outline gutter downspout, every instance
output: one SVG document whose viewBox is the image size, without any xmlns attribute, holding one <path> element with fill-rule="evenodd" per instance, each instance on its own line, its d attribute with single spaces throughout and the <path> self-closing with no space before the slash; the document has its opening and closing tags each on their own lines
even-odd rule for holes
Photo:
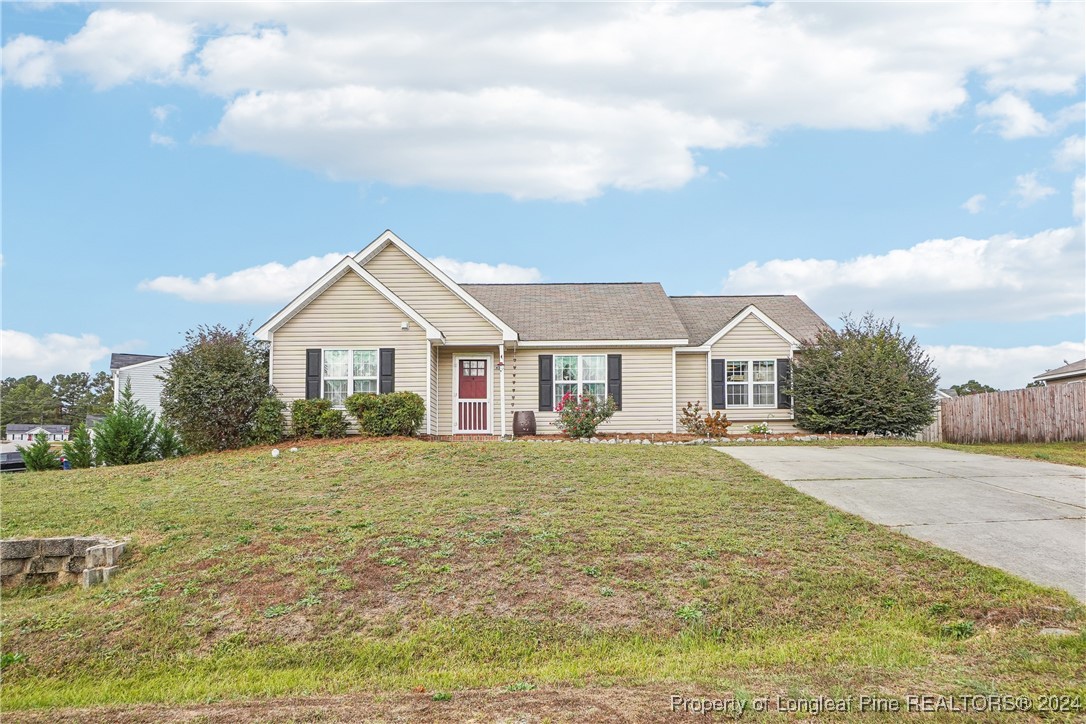
<svg viewBox="0 0 1086 724">
<path fill-rule="evenodd" d="M 499 377 L 500 399 L 500 434 L 502 439 L 506 439 L 506 403 L 505 380 L 505 347 L 503 342 L 499 348 Z"/>
</svg>

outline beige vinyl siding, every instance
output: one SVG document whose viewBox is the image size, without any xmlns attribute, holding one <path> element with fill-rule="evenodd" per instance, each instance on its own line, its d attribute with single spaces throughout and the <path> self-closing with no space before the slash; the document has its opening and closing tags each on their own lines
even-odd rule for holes
<svg viewBox="0 0 1086 724">
<path fill-rule="evenodd" d="M 749 315 L 712 346 L 712 357 L 716 359 L 732 357 L 758 358 L 771 359 L 790 357 L 791 345 L 754 315 Z"/>
<path fill-rule="evenodd" d="M 703 353 L 678 353 L 676 357 L 676 396 L 677 416 L 689 402 L 700 402 L 702 409 L 708 411 L 710 406 L 707 377 L 707 355 Z M 679 427 L 678 432 L 686 432 L 683 428 Z"/>
<path fill-rule="evenodd" d="M 500 344 L 502 337 L 500 331 L 440 282 L 394 245 L 389 244 L 365 264 L 365 268 L 396 295 L 444 334 L 448 344 L 472 345 L 481 344 Z"/>
<path fill-rule="evenodd" d="M 659 348 L 529 349 L 510 350 L 506 355 L 506 406 L 508 431 L 512 430 L 512 414 L 519 410 L 535 410 L 538 433 L 543 434 L 556 434 L 560 432 L 552 423 L 556 417 L 555 412 L 538 412 L 538 355 L 543 354 L 622 354 L 623 409 L 599 429 L 603 432 L 672 432 L 674 420 L 672 376 L 672 347 Z"/>
<path fill-rule="evenodd" d="M 305 353 L 307 348 L 374 348 L 391 347 L 395 349 L 395 387 L 397 391 L 412 391 L 425 398 L 428 381 L 425 331 L 413 322 L 407 331 L 400 328 L 407 316 L 355 273 L 349 271 L 273 333 L 272 350 L 272 382 L 281 398 L 289 405 L 292 400 L 305 398 Z"/>
<path fill-rule="evenodd" d="M 712 346 L 712 359 L 740 358 L 745 359 L 775 359 L 791 357 L 791 345 L 757 317 L 750 315 Z M 744 424 L 763 421 L 781 421 L 794 419 L 791 409 L 729 407 L 725 411 L 730 421 Z M 743 424 L 732 427 L 731 433 L 736 434 L 743 432 Z"/>
</svg>

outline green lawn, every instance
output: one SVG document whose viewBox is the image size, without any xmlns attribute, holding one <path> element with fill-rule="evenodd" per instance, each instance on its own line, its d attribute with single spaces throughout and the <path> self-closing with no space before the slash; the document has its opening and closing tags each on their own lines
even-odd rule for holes
<svg viewBox="0 0 1086 724">
<path fill-rule="evenodd" d="M 1006 443 L 968 444 L 968 445 L 944 443 L 937 445 L 941 447 L 978 453 L 1017 458 L 1041 460 L 1049 462 L 1086 467 L 1086 443 L 1078 442 L 1058 442 L 1054 443 Z"/>
<path fill-rule="evenodd" d="M 834 510 L 715 452 L 699 447 L 350 441 L 306 446 L 275 459 L 264 449 L 122 468 L 2 476 L 2 537 L 84 534 L 131 536 L 133 553 L 112 585 L 95 589 L 27 590 L 5 595 L 0 615 L 4 656 L 18 659 L 3 670 L 2 705 L 9 709 L 348 693 L 406 696 L 416 686 L 431 691 L 571 687 L 692 687 L 712 693 L 821 695 L 939 693 L 1068 693 L 1086 697 L 1086 612 L 1065 593 L 1044 589 Z M 1044 625 L 1076 630 L 1073 636 L 1040 636 Z"/>
</svg>

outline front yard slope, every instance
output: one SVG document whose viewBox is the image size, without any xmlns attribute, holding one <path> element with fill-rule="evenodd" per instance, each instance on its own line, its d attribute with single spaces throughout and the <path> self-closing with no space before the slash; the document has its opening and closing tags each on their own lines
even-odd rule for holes
<svg viewBox="0 0 1086 724">
<path fill-rule="evenodd" d="M 5 591 L 1 616 L 4 659 L 2 705 L 7 709 L 335 694 L 547 687 L 667 687 L 758 696 L 774 693 L 1086 693 L 1086 646 L 1083 612 L 1066 594 L 1038 587 L 831 509 L 717 452 L 689 447 L 349 441 L 309 445 L 275 458 L 262 449 L 120 468 L 2 476 L 2 537 L 95 534 L 132 539 L 124 569 L 106 588 Z M 1041 635 L 1042 627 L 1070 629 L 1070 636 Z"/>
</svg>

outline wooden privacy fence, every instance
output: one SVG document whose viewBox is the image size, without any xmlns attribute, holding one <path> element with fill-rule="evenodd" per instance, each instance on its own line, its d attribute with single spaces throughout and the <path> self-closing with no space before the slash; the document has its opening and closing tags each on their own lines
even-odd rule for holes
<svg viewBox="0 0 1086 724">
<path fill-rule="evenodd" d="M 955 443 L 974 443 L 1086 441 L 1086 382 L 967 395 L 943 401 L 940 408 L 942 440 Z"/>
</svg>

